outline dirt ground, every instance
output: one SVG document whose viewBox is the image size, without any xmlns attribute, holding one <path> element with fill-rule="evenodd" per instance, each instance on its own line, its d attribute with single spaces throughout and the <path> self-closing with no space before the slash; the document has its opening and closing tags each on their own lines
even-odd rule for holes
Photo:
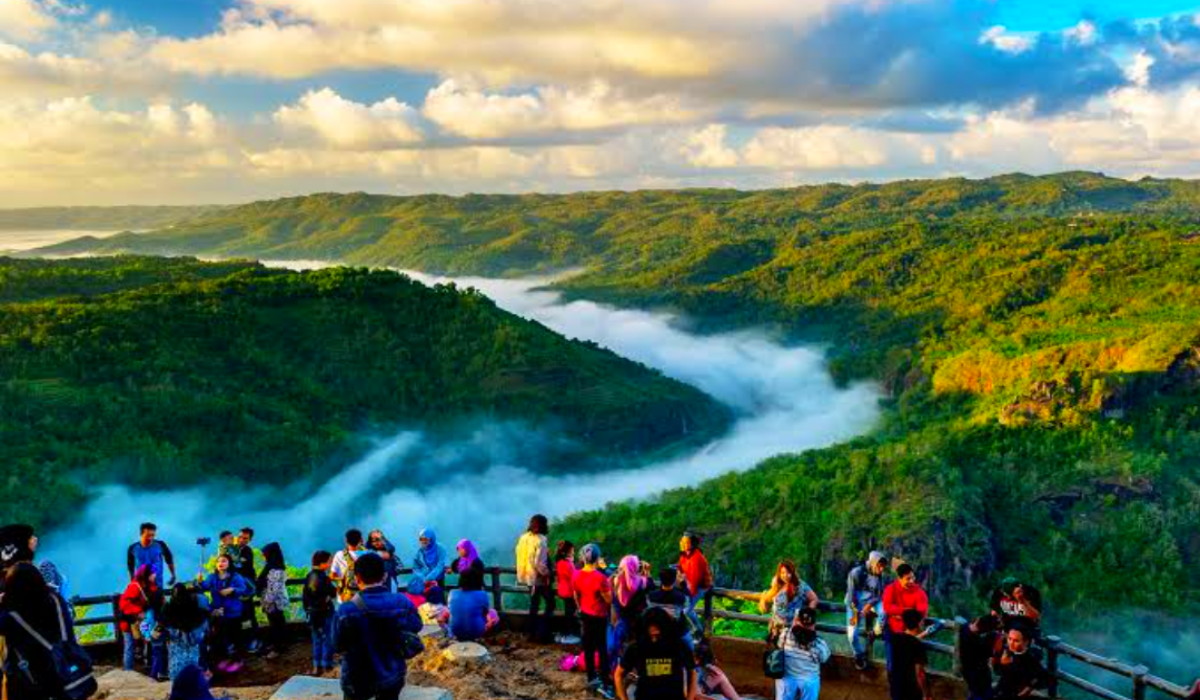
<svg viewBox="0 0 1200 700">
<path fill-rule="evenodd" d="M 413 685 L 439 687 L 451 691 L 455 700 L 592 700 L 597 696 L 585 690 L 585 674 L 559 671 L 559 663 L 563 657 L 579 650 L 559 645 L 537 646 L 526 643 L 522 637 L 505 632 L 482 641 L 492 655 L 491 662 L 480 665 L 462 666 L 444 661 L 440 653 L 446 642 L 428 640 L 430 648 L 410 664 L 408 682 Z M 298 641 L 273 660 L 255 656 L 237 675 L 217 674 L 213 679 L 214 695 L 227 694 L 231 700 L 266 700 L 288 678 L 295 675 L 308 675 L 311 668 L 310 646 L 305 642 Z M 169 694 L 169 684 L 156 682 L 141 674 L 98 667 L 101 690 L 94 700 L 164 700 Z M 336 670 L 328 676 L 337 677 Z"/>
</svg>

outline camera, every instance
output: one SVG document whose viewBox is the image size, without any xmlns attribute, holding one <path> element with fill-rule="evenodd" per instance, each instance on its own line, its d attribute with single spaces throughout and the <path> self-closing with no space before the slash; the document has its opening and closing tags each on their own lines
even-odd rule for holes
<svg viewBox="0 0 1200 700">
<path fill-rule="evenodd" d="M 196 539 L 196 544 L 202 547 L 209 545 L 212 541 L 212 537 L 202 537 Z"/>
</svg>

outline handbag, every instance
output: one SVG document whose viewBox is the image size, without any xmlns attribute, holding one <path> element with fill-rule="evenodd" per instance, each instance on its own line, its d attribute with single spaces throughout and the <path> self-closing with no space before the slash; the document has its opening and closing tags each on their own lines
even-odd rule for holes
<svg viewBox="0 0 1200 700">
<path fill-rule="evenodd" d="M 786 673 L 784 651 L 778 646 L 777 635 L 774 631 L 769 632 L 766 640 L 768 648 L 763 655 L 763 672 L 766 677 L 770 679 L 783 679 Z"/>
<path fill-rule="evenodd" d="M 399 637 L 400 647 L 400 651 L 405 661 L 410 660 L 423 653 L 426 649 L 424 640 L 417 634 L 406 631 L 401 631 Z M 361 611 L 366 612 L 367 608 L 365 601 L 360 594 L 355 594 L 350 601 Z"/>
</svg>

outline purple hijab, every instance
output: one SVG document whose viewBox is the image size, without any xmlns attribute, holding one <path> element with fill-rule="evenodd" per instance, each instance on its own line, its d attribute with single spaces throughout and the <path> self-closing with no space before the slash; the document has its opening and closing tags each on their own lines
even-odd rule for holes
<svg viewBox="0 0 1200 700">
<path fill-rule="evenodd" d="M 462 549 L 465 554 L 459 557 L 456 572 L 461 573 L 467 571 L 479 558 L 476 546 L 469 539 L 462 539 L 457 544 L 457 548 Z"/>
<path fill-rule="evenodd" d="M 636 555 L 627 555 L 621 559 L 615 579 L 615 586 L 618 602 L 622 607 L 627 606 L 637 592 L 646 586 L 646 579 L 640 573 L 640 561 Z"/>
</svg>

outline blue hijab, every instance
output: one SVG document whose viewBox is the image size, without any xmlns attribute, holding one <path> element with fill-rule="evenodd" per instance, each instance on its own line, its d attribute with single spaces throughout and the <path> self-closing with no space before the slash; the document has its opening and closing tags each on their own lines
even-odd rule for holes
<svg viewBox="0 0 1200 700">
<path fill-rule="evenodd" d="M 438 578 L 443 572 L 446 565 L 445 560 L 446 555 L 444 549 L 437 544 L 437 536 L 434 528 L 428 527 L 421 530 L 418 534 L 418 538 L 428 539 L 428 544 L 418 549 L 413 562 L 413 568 L 419 572 L 428 572 L 433 575 L 425 578 Z"/>
</svg>

